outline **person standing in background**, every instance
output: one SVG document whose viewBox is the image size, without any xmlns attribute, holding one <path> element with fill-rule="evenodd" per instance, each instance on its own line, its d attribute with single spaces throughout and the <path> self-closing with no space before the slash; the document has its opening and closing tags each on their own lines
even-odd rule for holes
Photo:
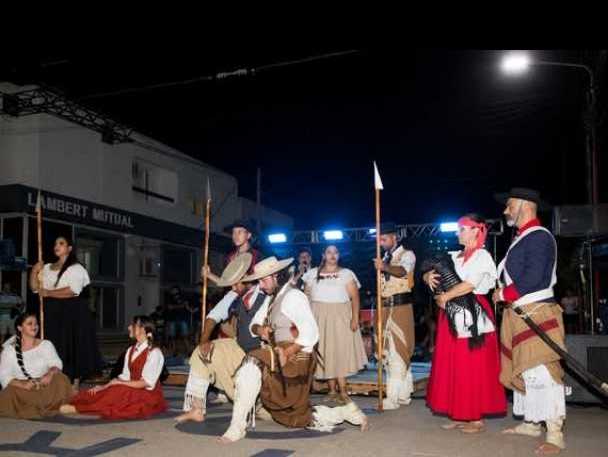
<svg viewBox="0 0 608 457">
<path fill-rule="evenodd" d="M 306 247 L 299 249 L 297 256 L 298 261 L 297 265 L 293 265 L 289 267 L 289 273 L 291 278 L 291 282 L 293 286 L 303 291 L 305 287 L 304 282 L 302 278 L 312 267 L 312 253 L 310 249 Z"/>
<path fill-rule="evenodd" d="M 579 316 L 580 300 L 578 296 L 575 295 L 571 289 L 567 289 L 564 297 L 562 298 L 561 303 L 564 313 L 564 322 L 566 333 L 571 334 L 579 333 L 579 324 L 578 326 Z"/>
<path fill-rule="evenodd" d="M 304 275 L 305 291 L 311 302 L 312 310 L 319 328 L 319 342 L 318 349 L 323 361 L 316 367 L 315 378 L 319 380 L 327 379 L 329 386 L 328 400 L 344 405 L 350 401 L 346 387 L 346 378 L 363 369 L 368 362 L 359 326 L 359 292 L 360 284 L 355 274 L 350 270 L 339 266 L 339 252 L 336 246 L 330 245 L 325 248 L 321 264 Z M 341 393 L 336 392 L 336 382 Z"/>
</svg>

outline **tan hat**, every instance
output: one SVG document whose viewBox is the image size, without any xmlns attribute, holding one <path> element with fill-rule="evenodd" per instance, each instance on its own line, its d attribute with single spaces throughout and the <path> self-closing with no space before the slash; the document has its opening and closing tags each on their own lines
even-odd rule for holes
<svg viewBox="0 0 608 457">
<path fill-rule="evenodd" d="M 293 257 L 279 261 L 276 257 L 272 256 L 257 263 L 254 267 L 254 272 L 250 275 L 247 276 L 242 280 L 247 282 L 261 279 L 276 273 L 282 270 L 287 267 L 292 263 L 294 259 Z"/>
<path fill-rule="evenodd" d="M 234 258 L 226 267 L 222 273 L 221 276 L 216 284 L 219 287 L 229 287 L 241 281 L 249 269 L 253 258 L 250 253 L 241 253 Z"/>
</svg>

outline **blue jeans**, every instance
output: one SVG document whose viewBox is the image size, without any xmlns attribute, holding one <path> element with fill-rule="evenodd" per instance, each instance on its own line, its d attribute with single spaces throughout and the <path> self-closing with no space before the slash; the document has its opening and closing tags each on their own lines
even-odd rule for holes
<svg viewBox="0 0 608 457">
<path fill-rule="evenodd" d="M 179 332 L 180 336 L 187 336 L 189 333 L 189 327 L 187 322 L 182 320 L 177 321 L 171 321 L 167 323 L 167 336 L 170 338 L 175 338 L 177 335 L 176 331 L 179 327 Z"/>
</svg>

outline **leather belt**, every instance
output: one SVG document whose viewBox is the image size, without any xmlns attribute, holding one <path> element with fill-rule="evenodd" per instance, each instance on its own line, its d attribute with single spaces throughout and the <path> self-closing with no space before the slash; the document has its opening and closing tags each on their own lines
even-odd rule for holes
<svg viewBox="0 0 608 457">
<path fill-rule="evenodd" d="M 396 294 L 392 296 L 383 298 L 383 305 L 388 306 L 392 306 L 409 305 L 413 303 L 413 293 L 402 293 L 400 294 Z"/>
</svg>

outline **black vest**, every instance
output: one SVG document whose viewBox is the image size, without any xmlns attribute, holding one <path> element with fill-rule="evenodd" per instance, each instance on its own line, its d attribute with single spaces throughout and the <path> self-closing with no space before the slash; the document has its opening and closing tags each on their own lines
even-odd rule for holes
<svg viewBox="0 0 608 457">
<path fill-rule="evenodd" d="M 243 302 L 242 297 L 240 297 L 234 301 L 231 307 L 231 314 L 237 315 L 237 342 L 239 345 L 246 353 L 252 350 L 260 347 L 261 342 L 259 337 L 252 337 L 249 328 L 250 324 L 258 310 L 261 308 L 267 296 L 263 293 L 260 292 L 257 296 L 255 301 L 250 310 L 247 311 Z"/>
</svg>

